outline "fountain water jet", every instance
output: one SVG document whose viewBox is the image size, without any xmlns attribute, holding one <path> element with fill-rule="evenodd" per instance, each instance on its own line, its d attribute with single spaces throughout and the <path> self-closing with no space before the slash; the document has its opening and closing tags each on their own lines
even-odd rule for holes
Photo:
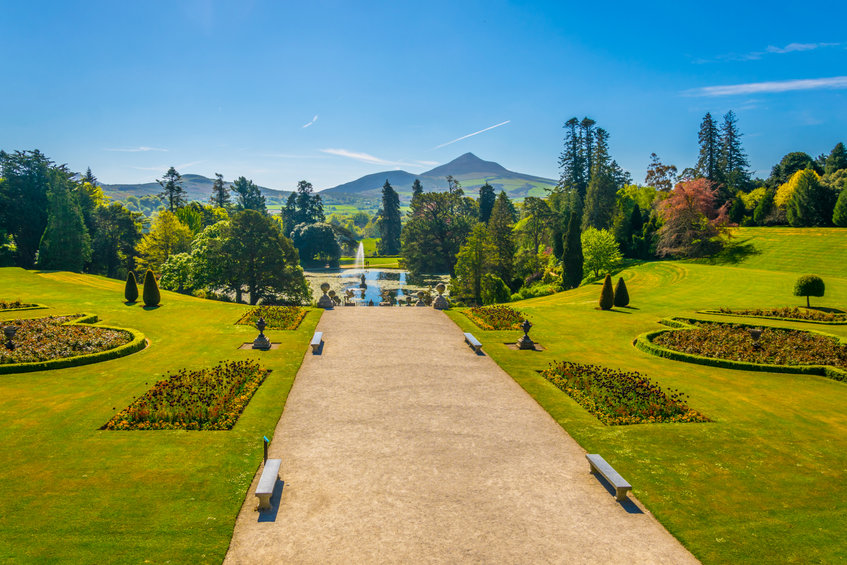
<svg viewBox="0 0 847 565">
<path fill-rule="evenodd" d="M 358 248 L 354 264 L 354 270 L 360 271 L 364 269 L 364 247 L 362 242 L 360 242 Z"/>
</svg>

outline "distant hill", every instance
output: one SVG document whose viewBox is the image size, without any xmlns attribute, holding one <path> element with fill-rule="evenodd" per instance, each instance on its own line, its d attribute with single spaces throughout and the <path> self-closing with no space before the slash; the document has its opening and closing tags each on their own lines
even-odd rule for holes
<svg viewBox="0 0 847 565">
<path fill-rule="evenodd" d="M 382 187 L 387 179 L 403 200 L 408 201 L 411 197 L 411 186 L 415 179 L 419 179 L 425 191 L 447 191 L 446 176 L 450 175 L 460 182 L 467 195 L 477 195 L 480 187 L 487 182 L 493 186 L 497 192 L 504 190 L 510 198 L 519 199 L 528 196 L 545 196 L 546 190 L 556 186 L 556 180 L 510 171 L 497 163 L 483 160 L 472 153 L 465 153 L 448 163 L 416 175 L 400 170 L 388 171 L 367 175 L 356 180 L 320 191 L 321 196 L 356 197 L 364 199 L 375 199 L 380 197 Z"/>
<path fill-rule="evenodd" d="M 162 192 L 161 186 L 156 182 L 138 184 L 106 184 L 102 185 L 103 190 L 106 195 L 118 200 L 124 200 L 129 196 L 141 197 L 147 195 L 155 195 Z M 188 200 L 196 200 L 202 202 L 207 202 L 211 196 L 214 180 L 201 175 L 191 174 L 183 174 L 182 179 L 182 185 L 187 194 Z M 291 192 L 272 189 L 264 187 L 258 187 L 269 201 L 284 201 Z M 227 187 L 232 183 L 227 182 Z"/>
</svg>

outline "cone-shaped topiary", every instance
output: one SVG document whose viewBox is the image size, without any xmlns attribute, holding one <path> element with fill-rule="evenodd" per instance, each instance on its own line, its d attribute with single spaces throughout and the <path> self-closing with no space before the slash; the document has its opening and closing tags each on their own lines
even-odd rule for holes
<svg viewBox="0 0 847 565">
<path fill-rule="evenodd" d="M 130 303 L 135 303 L 139 295 L 138 288 L 135 276 L 133 272 L 129 271 L 126 282 L 125 289 L 125 300 Z"/>
<path fill-rule="evenodd" d="M 145 305 L 149 307 L 158 306 L 160 301 L 160 293 L 156 279 L 152 271 L 148 269 L 145 275 L 143 290 L 143 301 Z"/>
<path fill-rule="evenodd" d="M 606 274 L 603 285 L 599 305 L 602 310 L 607 310 L 612 309 L 614 302 L 614 292 L 612 287 L 611 276 Z"/>
<path fill-rule="evenodd" d="M 614 306 L 620 307 L 624 307 L 628 305 L 630 299 L 628 293 L 628 291 L 623 278 L 620 277 L 615 288 L 614 293 Z"/>
</svg>

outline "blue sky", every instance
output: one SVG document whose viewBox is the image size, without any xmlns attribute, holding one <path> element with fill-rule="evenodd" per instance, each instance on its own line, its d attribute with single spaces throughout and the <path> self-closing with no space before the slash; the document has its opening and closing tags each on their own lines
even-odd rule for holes
<svg viewBox="0 0 847 565">
<path fill-rule="evenodd" d="M 698 125 L 707 110 L 718 117 L 734 109 L 753 170 L 763 178 L 784 153 L 802 150 L 814 156 L 847 139 L 847 9 L 841 1 L 814 4 L 721 2 L 687 3 L 451 2 L 218 2 L 199 0 L 180 2 L 2 2 L 0 149 L 36 149 L 80 172 L 90 166 L 103 183 L 153 182 L 172 164 L 182 173 L 244 175 L 264 186 L 291 190 L 301 178 L 322 189 L 388 168 L 422 172 L 468 151 L 518 171 L 557 179 L 564 120 L 589 115 L 610 133 L 611 155 L 640 182 L 652 151 L 681 170 L 696 161 Z"/>
</svg>

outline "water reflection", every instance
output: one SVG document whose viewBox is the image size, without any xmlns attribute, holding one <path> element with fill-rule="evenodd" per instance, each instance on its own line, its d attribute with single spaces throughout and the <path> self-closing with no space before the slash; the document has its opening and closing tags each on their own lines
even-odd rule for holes
<svg viewBox="0 0 847 565">
<path fill-rule="evenodd" d="M 392 291 L 398 301 L 405 301 L 408 295 L 414 296 L 420 290 L 428 290 L 441 282 L 447 282 L 448 276 L 438 275 L 413 276 L 408 271 L 397 269 L 368 269 L 362 270 L 352 269 L 343 270 L 309 271 L 305 273 L 313 291 L 313 296 L 317 297 L 321 295 L 319 288 L 321 283 L 326 282 L 343 298 L 347 290 L 354 292 L 354 302 L 368 304 L 371 300 L 376 305 L 382 301 L 382 291 Z M 365 287 L 361 286 L 363 274 Z"/>
</svg>

